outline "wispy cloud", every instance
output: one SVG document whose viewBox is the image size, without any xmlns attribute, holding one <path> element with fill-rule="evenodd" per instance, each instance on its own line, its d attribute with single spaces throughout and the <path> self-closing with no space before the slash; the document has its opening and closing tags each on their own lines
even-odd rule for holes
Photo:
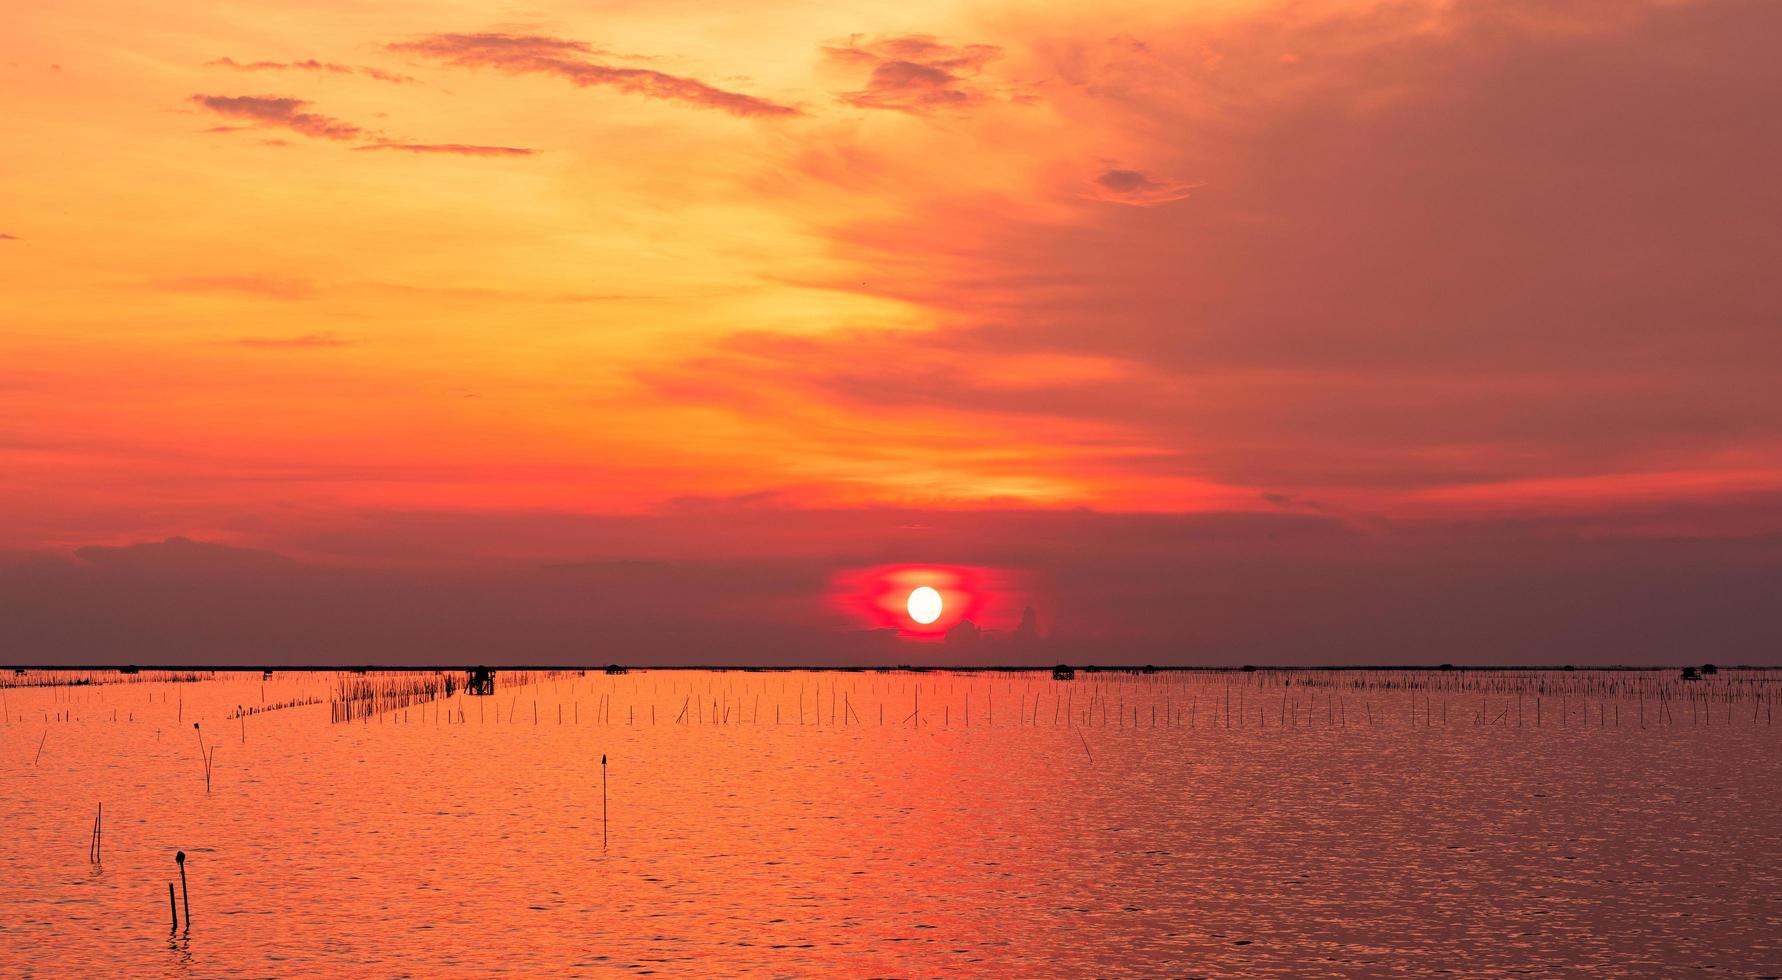
<svg viewBox="0 0 1782 980">
<path fill-rule="evenodd" d="M 0 240 L 14 240 L 12 241 L 21 240 L 17 236 L 7 233 L 0 233 Z"/>
<path fill-rule="evenodd" d="M 456 143 L 434 144 L 391 142 L 377 142 L 355 147 L 354 150 L 391 150 L 422 154 L 447 154 L 482 157 L 527 156 L 533 155 L 536 151 L 530 148 L 463 144 Z"/>
<path fill-rule="evenodd" d="M 235 346 L 260 350 L 300 350 L 337 348 L 349 346 L 348 342 L 331 333 L 319 332 L 287 337 L 243 337 L 232 342 Z"/>
<path fill-rule="evenodd" d="M 429 143 L 388 139 L 374 131 L 346 121 L 309 111 L 310 102 L 293 97 L 273 96 L 230 96 L 194 95 L 192 101 L 218 114 L 247 121 L 248 125 L 222 125 L 209 128 L 206 133 L 227 133 L 268 128 L 284 128 L 309 137 L 343 142 L 364 141 L 356 150 L 394 150 L 417 154 L 443 154 L 474 157 L 519 157 L 532 155 L 535 151 L 529 148 L 461 143 Z M 262 139 L 264 145 L 279 147 L 291 145 L 283 139 Z"/>
<path fill-rule="evenodd" d="M 311 59 L 287 62 L 266 61 L 238 62 L 228 56 L 205 63 L 205 67 L 224 68 L 242 72 L 279 71 L 305 71 L 338 74 L 357 74 L 377 80 L 394 83 L 404 83 L 416 81 L 413 77 L 370 66 L 354 66 Z"/>
<path fill-rule="evenodd" d="M 580 41 L 542 36 L 493 33 L 447 34 L 429 35 L 388 45 L 390 51 L 414 55 L 458 67 L 492 68 L 516 74 L 529 73 L 552 75 L 582 87 L 605 86 L 629 93 L 706 107 L 745 117 L 799 115 L 799 109 L 750 95 L 721 89 L 700 80 L 649 69 L 606 64 L 593 59 L 609 54 Z"/>
<path fill-rule="evenodd" d="M 227 292 L 260 295 L 284 299 L 304 299 L 315 293 L 314 284 L 306 280 L 276 277 L 254 276 L 189 276 L 154 280 L 153 285 L 166 290 L 186 292 Z"/>
<path fill-rule="evenodd" d="M 292 97 L 272 96 L 223 96 L 199 94 L 191 97 L 192 102 L 225 117 L 245 120 L 257 126 L 286 128 L 310 137 L 342 141 L 361 139 L 371 134 L 364 127 L 331 117 L 307 111 L 308 101 Z"/>
<path fill-rule="evenodd" d="M 917 114 L 964 108 L 984 101 L 988 96 L 972 81 L 988 63 L 1001 55 L 1000 47 L 981 44 L 951 46 L 925 34 L 869 39 L 855 35 L 846 44 L 829 46 L 823 49 L 832 60 L 870 70 L 865 89 L 839 95 L 841 101 L 862 108 L 883 109 Z"/>
</svg>

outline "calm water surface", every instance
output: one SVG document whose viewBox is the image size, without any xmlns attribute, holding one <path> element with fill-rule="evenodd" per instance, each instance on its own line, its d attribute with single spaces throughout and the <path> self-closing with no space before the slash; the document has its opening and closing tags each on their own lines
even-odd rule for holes
<svg viewBox="0 0 1782 980">
<path fill-rule="evenodd" d="M 0 736 L 0 819 L 10 856 L 0 895 L 0 975 L 30 977 L 771 975 L 1226 976 L 1534 973 L 1774 975 L 1782 971 L 1782 748 L 1767 698 L 1779 675 L 1710 679 L 1705 687 L 1606 691 L 1615 678 L 1578 672 L 1541 697 L 1488 674 L 1419 692 L 1386 675 L 1174 675 L 1033 675 L 635 672 L 626 676 L 502 676 L 496 695 L 423 702 L 333 724 L 329 703 L 343 680 L 391 686 L 435 675 L 223 674 L 199 682 L 8 688 Z M 170 933 L 167 891 L 177 849 L 187 852 L 192 922 Z M 88 861 L 94 814 L 104 804 L 102 861 Z M 309 698 L 319 702 L 232 719 L 235 710 Z M 1681 690 L 1723 692 L 1724 702 L 1676 701 Z M 200 741 L 215 754 L 207 793 Z"/>
</svg>

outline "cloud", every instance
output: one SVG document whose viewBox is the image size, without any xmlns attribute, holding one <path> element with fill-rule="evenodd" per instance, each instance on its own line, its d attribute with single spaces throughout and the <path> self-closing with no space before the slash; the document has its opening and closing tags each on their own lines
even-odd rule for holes
<svg viewBox="0 0 1782 980">
<path fill-rule="evenodd" d="M 983 102 L 988 96 L 972 82 L 988 63 L 1001 55 L 1000 47 L 978 44 L 954 47 L 927 35 L 906 35 L 874 39 L 852 38 L 845 44 L 825 47 L 825 53 L 836 62 L 869 70 L 866 88 L 839 95 L 840 100 L 855 107 L 898 111 L 917 114 L 965 108 Z"/>
<path fill-rule="evenodd" d="M 386 142 L 377 142 L 355 147 L 354 150 L 392 150 L 423 154 L 449 154 L 484 157 L 517 156 L 532 156 L 536 151 L 529 148 L 476 145 L 452 143 L 444 144 L 429 144 Z"/>
<path fill-rule="evenodd" d="M 89 546 L 76 549 L 75 554 L 78 559 L 95 567 L 163 572 L 174 571 L 231 574 L 243 571 L 290 568 L 294 562 L 274 552 L 239 547 L 175 536 L 156 542 L 143 542 L 125 546 Z"/>
<path fill-rule="evenodd" d="M 342 141 L 361 139 L 370 135 L 369 131 L 357 125 L 330 117 L 306 111 L 309 101 L 292 97 L 270 96 L 221 96 L 200 94 L 191 97 L 191 101 L 217 114 L 232 118 L 247 120 L 257 126 L 286 128 L 310 137 Z"/>
<path fill-rule="evenodd" d="M 1168 179 L 1155 179 L 1140 171 L 1125 169 L 1107 169 L 1095 178 L 1094 187 L 1085 196 L 1094 199 L 1129 205 L 1148 207 L 1185 199 L 1198 184 Z"/>
<path fill-rule="evenodd" d="M 372 140 L 353 149 L 360 150 L 395 150 L 418 154 L 446 154 L 477 157 L 499 157 L 528 156 L 536 152 L 529 148 L 455 143 L 426 143 L 391 140 L 378 137 L 376 133 L 351 123 L 307 111 L 310 102 L 292 97 L 194 95 L 192 101 L 222 115 L 252 121 L 252 126 L 219 126 L 210 128 L 207 132 L 228 133 L 263 127 L 283 127 L 307 136 L 337 141 Z M 288 146 L 288 141 L 275 139 L 261 140 L 267 146 Z"/>
<path fill-rule="evenodd" d="M 1220 485 L 1391 513 L 1411 495 L 1440 486 L 1509 485 L 1496 513 L 1540 504 L 1524 479 L 1595 476 L 1619 487 L 1648 472 L 1693 471 L 1724 491 L 1732 473 L 1781 450 L 1782 292 L 1768 267 L 1782 250 L 1782 205 L 1761 162 L 1782 155 L 1782 129 L 1761 123 L 1782 113 L 1782 65 L 1756 40 L 1782 31 L 1782 7 L 1760 3 L 1514 2 L 1494 6 L 1348 3 L 1339 14 L 1168 16 L 1144 25 L 1142 46 L 1074 21 L 1028 23 L 1008 38 L 1010 70 L 1045 94 L 1045 120 L 998 115 L 995 127 L 931 128 L 917 150 L 863 144 L 866 164 L 800 171 L 837 189 L 870 167 L 873 211 L 837 208 L 824 230 L 840 269 L 808 283 L 898 302 L 908 311 L 892 329 L 825 332 L 788 358 L 746 358 L 733 346 L 706 351 L 655 377 L 680 396 L 731 405 L 736 418 L 808 432 L 821 407 L 862 419 L 943 419 L 952 430 L 1005 438 L 1011 414 L 1044 419 L 1048 432 L 1090 426 L 1131 459 L 1099 458 L 1105 488 L 1131 487 L 1167 466 Z M 1002 366 L 1035 356 L 1114 362 L 1126 370 L 1064 386 L 1001 383 Z M 1028 475 L 1067 478 L 1092 474 L 1081 459 L 1034 455 L 1024 461 Z M 1190 206 L 1085 207 L 1083 198 L 1143 206 L 1178 197 L 1190 186 L 1172 175 L 1203 181 Z"/>
<path fill-rule="evenodd" d="M 590 304 L 643 301 L 663 298 L 659 295 L 644 293 L 606 293 L 541 291 L 453 285 L 420 285 L 398 282 L 368 280 L 353 284 L 365 288 L 399 293 L 452 298 L 458 301 L 499 304 L 506 303 L 545 303 Z"/>
<path fill-rule="evenodd" d="M 315 294 L 314 284 L 306 280 L 266 276 L 188 276 L 157 279 L 152 284 L 156 287 L 173 291 L 198 292 L 227 292 L 251 294 L 284 299 L 303 299 Z"/>
<path fill-rule="evenodd" d="M 696 79 L 643 68 L 616 66 L 592 60 L 606 54 L 583 42 L 543 36 L 491 33 L 434 34 L 388 45 L 391 51 L 419 56 L 453 66 L 491 68 L 516 74 L 533 73 L 552 75 L 582 87 L 605 86 L 624 92 L 715 109 L 744 117 L 791 116 L 801 114 L 798 109 L 753 96 L 721 89 Z"/>
<path fill-rule="evenodd" d="M 259 61 L 253 62 L 238 62 L 227 56 L 206 63 L 204 67 L 220 67 L 242 72 L 277 71 L 303 71 L 339 74 L 359 74 L 376 80 L 394 83 L 407 83 L 415 80 L 412 76 L 404 75 L 369 66 L 353 66 L 310 59 L 290 62 Z"/>
<path fill-rule="evenodd" d="M 367 66 L 361 66 L 359 69 L 360 73 L 377 80 L 395 83 L 405 83 L 415 81 L 414 77 Z"/>
<path fill-rule="evenodd" d="M 19 237 L 8 233 L 0 233 L 0 240 L 13 241 L 21 240 Z"/>
<path fill-rule="evenodd" d="M 293 62 L 260 61 L 248 63 L 237 62 L 228 56 L 205 63 L 205 67 L 222 67 L 245 72 L 272 70 L 302 70 L 349 74 L 354 71 L 350 66 L 321 62 L 315 59 Z"/>
<path fill-rule="evenodd" d="M 295 350 L 336 348 L 348 346 L 348 342 L 331 333 L 319 332 L 287 337 L 245 337 L 233 341 L 234 345 L 246 348 L 262 350 Z"/>
</svg>

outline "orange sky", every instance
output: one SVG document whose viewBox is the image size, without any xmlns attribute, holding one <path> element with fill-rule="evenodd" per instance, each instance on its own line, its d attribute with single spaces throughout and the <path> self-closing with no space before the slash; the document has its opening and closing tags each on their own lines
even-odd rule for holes
<svg viewBox="0 0 1782 980">
<path fill-rule="evenodd" d="M 813 539 L 870 535 L 885 513 L 1257 514 L 1331 521 L 1360 534 L 1539 527 L 1562 535 L 1745 539 L 1782 532 L 1781 191 L 1782 69 L 1770 48 L 1782 10 L 1755 0 L 1511 0 L 1503 3 L 1223 2 L 1120 5 L 619 3 L 600 5 L 125 4 L 77 0 L 0 12 L 0 553 L 49 556 L 180 536 L 318 561 L 562 558 L 583 553 L 560 538 L 464 530 L 547 515 L 618 521 L 635 545 L 601 554 L 700 554 L 703 539 L 675 523 L 689 506 L 770 507 L 802 516 Z M 342 543 L 391 515 L 426 515 L 456 529 L 426 548 Z M 808 554 L 806 543 L 750 540 L 769 558 Z M 948 561 L 947 555 L 872 553 L 861 561 Z"/>
</svg>

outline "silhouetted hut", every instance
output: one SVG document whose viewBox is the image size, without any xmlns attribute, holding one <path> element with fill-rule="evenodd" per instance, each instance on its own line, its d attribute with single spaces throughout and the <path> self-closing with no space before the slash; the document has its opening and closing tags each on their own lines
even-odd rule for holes
<svg viewBox="0 0 1782 980">
<path fill-rule="evenodd" d="M 1701 675 L 1695 667 L 1684 667 L 1681 672 L 1680 679 L 1686 681 L 1690 681 L 1699 680 Z"/>
<path fill-rule="evenodd" d="M 466 693 L 472 695 L 493 695 L 495 685 L 494 672 L 486 667 L 479 666 L 467 671 L 466 675 L 465 688 Z"/>
<path fill-rule="evenodd" d="M 139 668 L 135 666 L 126 666 L 119 669 L 119 673 L 125 675 L 135 675 L 139 673 Z"/>
<path fill-rule="evenodd" d="M 1705 664 L 1700 669 L 1700 673 L 1705 676 L 1710 675 L 1714 675 L 1718 673 L 1718 669 L 1716 665 L 1712 664 Z"/>
<path fill-rule="evenodd" d="M 1059 664 L 1052 669 L 1052 679 L 1061 681 L 1073 680 L 1075 675 L 1074 669 L 1067 665 Z"/>
<path fill-rule="evenodd" d="M 625 666 L 616 664 L 609 664 L 605 669 L 606 675 L 624 675 L 629 672 Z"/>
</svg>

